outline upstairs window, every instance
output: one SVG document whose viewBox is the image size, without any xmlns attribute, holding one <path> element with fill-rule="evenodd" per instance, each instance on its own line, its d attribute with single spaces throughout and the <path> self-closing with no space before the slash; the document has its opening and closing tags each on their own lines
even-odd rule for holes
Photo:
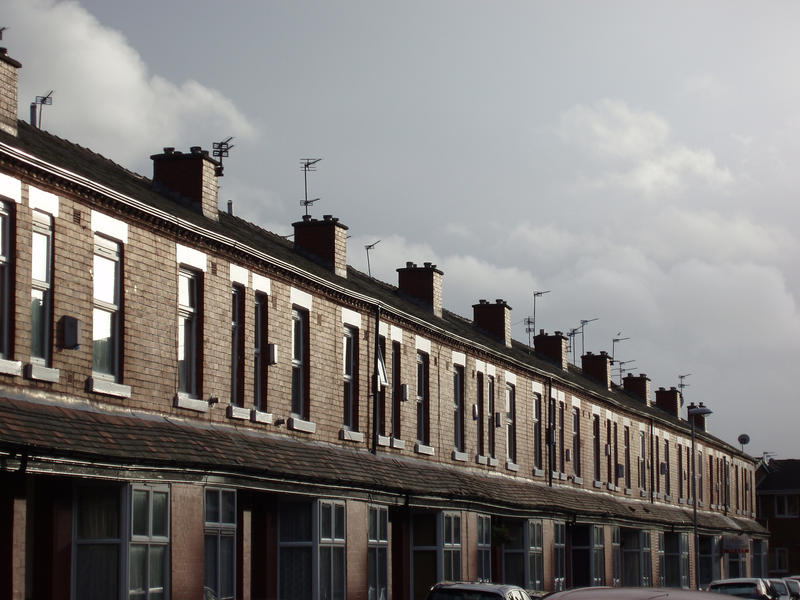
<svg viewBox="0 0 800 600">
<path fill-rule="evenodd" d="M 496 425 L 495 400 L 495 377 L 490 375 L 488 378 L 488 437 L 488 454 L 490 458 L 495 458 L 495 429 Z"/>
<path fill-rule="evenodd" d="M 245 291 L 244 287 L 238 284 L 232 286 L 231 306 L 231 404 L 240 407 L 244 405 L 244 325 Z"/>
<path fill-rule="evenodd" d="M 49 366 L 51 360 L 52 336 L 52 219 L 49 215 L 33 210 L 33 219 L 31 277 L 31 362 L 38 365 Z"/>
<path fill-rule="evenodd" d="M 307 419 L 309 414 L 308 393 L 308 311 L 295 307 L 292 312 L 292 414 L 302 419 Z"/>
<path fill-rule="evenodd" d="M 417 351 L 417 391 L 416 395 L 417 421 L 417 441 L 424 445 L 429 445 L 430 440 L 429 435 L 429 390 L 428 386 L 429 368 L 429 358 L 427 354 Z"/>
<path fill-rule="evenodd" d="M 798 495 L 775 495 L 775 516 L 778 518 L 796 518 L 798 515 Z"/>
<path fill-rule="evenodd" d="M 516 409 L 515 386 L 511 384 L 506 384 L 505 395 L 506 431 L 507 460 L 515 464 L 517 459 L 516 434 Z"/>
<path fill-rule="evenodd" d="M 639 470 L 639 487 L 641 491 L 646 491 L 647 487 L 646 476 L 647 476 L 646 469 L 647 460 L 646 449 L 646 437 L 645 432 L 640 432 L 640 450 L 638 462 Z"/>
<path fill-rule="evenodd" d="M 540 394 L 535 394 L 534 397 L 533 413 L 534 425 L 534 467 L 537 469 L 542 469 L 543 462 L 542 441 L 542 398 Z"/>
<path fill-rule="evenodd" d="M 267 381 L 269 357 L 268 348 L 268 297 L 262 293 L 256 293 L 255 299 L 254 330 L 255 345 L 254 354 L 254 404 L 256 409 L 267 412 Z"/>
<path fill-rule="evenodd" d="M 599 482 L 601 471 L 601 455 L 600 448 L 601 444 L 600 429 L 600 419 L 599 415 L 593 415 L 593 451 L 594 473 L 594 480 Z"/>
<path fill-rule="evenodd" d="M 573 407 L 573 432 L 572 439 L 573 469 L 575 477 L 581 477 L 581 442 L 580 419 L 580 407 Z"/>
<path fill-rule="evenodd" d="M 120 244 L 99 236 L 95 236 L 94 243 L 93 274 L 93 319 L 92 324 L 93 346 L 93 376 L 107 379 L 116 382 L 121 381 L 121 317 L 122 313 L 121 290 L 121 253 Z"/>
<path fill-rule="evenodd" d="M 357 389 L 357 350 L 358 330 L 352 327 L 344 327 L 343 337 L 343 424 L 346 429 L 358 431 L 358 405 L 356 387 Z"/>
<path fill-rule="evenodd" d="M 13 280 L 12 275 L 13 268 L 11 254 L 11 223 L 12 219 L 9 206 L 4 202 L 0 202 L 0 358 L 7 359 L 11 358 L 10 316 L 13 296 L 12 285 Z"/>
<path fill-rule="evenodd" d="M 479 456 L 484 456 L 485 446 L 485 416 L 486 412 L 484 404 L 484 376 L 483 372 L 478 371 L 476 375 L 476 404 L 478 408 L 477 433 L 477 448 Z"/>
<path fill-rule="evenodd" d="M 464 431 L 465 427 L 464 412 L 464 365 L 454 365 L 453 390 L 453 412 L 454 434 L 454 449 L 459 452 L 464 452 L 466 447 Z"/>
<path fill-rule="evenodd" d="M 391 434 L 393 438 L 401 439 L 401 405 L 403 398 L 403 391 L 401 375 L 401 346 L 399 341 L 392 341 L 392 361 L 391 365 L 392 373 L 392 415 Z"/>
<path fill-rule="evenodd" d="M 200 273 L 181 268 L 179 272 L 178 307 L 178 388 L 180 393 L 196 397 L 201 394 L 200 383 L 200 327 L 201 313 L 199 300 L 200 296 Z"/>
</svg>

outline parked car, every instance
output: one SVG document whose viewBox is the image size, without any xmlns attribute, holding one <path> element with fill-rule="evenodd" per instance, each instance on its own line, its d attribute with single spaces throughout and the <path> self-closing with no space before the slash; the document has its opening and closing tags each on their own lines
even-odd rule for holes
<svg viewBox="0 0 800 600">
<path fill-rule="evenodd" d="M 501 584 L 469 582 L 443 582 L 432 585 L 426 600 L 532 600 L 527 592 L 518 586 Z"/>
<path fill-rule="evenodd" d="M 629 587 L 587 587 L 583 588 L 577 588 L 551 594 L 547 596 L 545 600 L 671 600 L 718 600 L 718 597 L 704 591 L 698 591 L 679 588 Z"/>
<path fill-rule="evenodd" d="M 769 582 L 761 578 L 731 578 L 733 579 L 719 580 L 712 581 L 706 589 L 710 592 L 717 593 L 759 600 L 777 600 L 777 592 Z"/>
<path fill-rule="evenodd" d="M 792 600 L 800 600 L 800 582 L 796 578 L 788 577 L 783 579 L 784 580 L 789 590 Z"/>
<path fill-rule="evenodd" d="M 779 596 L 779 600 L 792 600 L 791 593 L 784 579 L 776 578 L 769 578 L 767 581 L 775 590 Z"/>
</svg>

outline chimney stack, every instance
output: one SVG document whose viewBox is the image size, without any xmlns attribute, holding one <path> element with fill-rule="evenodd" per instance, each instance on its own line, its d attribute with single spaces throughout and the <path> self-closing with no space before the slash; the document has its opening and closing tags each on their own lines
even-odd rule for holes
<svg viewBox="0 0 800 600">
<path fill-rule="evenodd" d="M 296 250 L 308 253 L 318 259 L 320 263 L 332 270 L 341 277 L 347 277 L 346 242 L 348 227 L 340 223 L 338 218 L 334 218 L 330 215 L 324 215 L 322 220 L 313 219 L 310 215 L 304 215 L 302 221 L 293 223 L 294 231 L 294 245 Z"/>
<path fill-rule="evenodd" d="M 442 290 L 443 272 L 437 269 L 435 264 L 427 262 L 421 267 L 412 262 L 407 262 L 406 267 L 397 269 L 398 275 L 398 287 L 401 292 L 423 303 L 438 317 L 442 317 Z"/>
<path fill-rule="evenodd" d="M 506 347 L 511 347 L 511 307 L 502 299 L 496 299 L 495 304 L 490 303 L 487 300 L 481 299 L 478 304 L 473 305 L 474 325 L 478 328 L 486 332 L 490 335 L 503 341 Z"/>
<path fill-rule="evenodd" d="M 650 405 L 651 381 L 646 374 L 642 373 L 636 376 L 629 372 L 623 379 L 623 386 L 624 390 L 635 397 L 643 403 L 648 406 Z"/>
<path fill-rule="evenodd" d="M 672 387 L 668 390 L 661 386 L 656 392 L 656 406 L 673 416 L 677 418 L 680 418 L 683 401 L 680 392 L 676 387 Z"/>
<path fill-rule="evenodd" d="M 6 48 L 0 48 L 0 130 L 4 131 L 14 136 L 17 136 L 18 121 L 17 117 L 18 103 L 18 70 L 22 65 L 17 61 L 7 56 L 7 52 Z"/>
<path fill-rule="evenodd" d="M 166 191 L 176 196 L 186 203 L 194 210 L 215 221 L 219 219 L 218 192 L 216 169 L 220 163 L 210 157 L 208 151 L 204 151 L 198 145 L 190 148 L 190 153 L 186 154 L 169 147 L 165 148 L 163 153 L 152 155 L 153 165 L 153 185 L 159 191 Z"/>
<path fill-rule="evenodd" d="M 585 375 L 601 383 L 607 389 L 611 389 L 612 374 L 611 367 L 611 357 L 604 351 L 597 355 L 589 351 L 581 357 L 582 361 L 582 369 Z"/>
<path fill-rule="evenodd" d="M 534 346 L 537 353 L 560 366 L 565 372 L 568 368 L 567 338 L 561 331 L 557 331 L 552 335 L 548 334 L 542 329 L 539 334 L 534 337 Z"/>
</svg>

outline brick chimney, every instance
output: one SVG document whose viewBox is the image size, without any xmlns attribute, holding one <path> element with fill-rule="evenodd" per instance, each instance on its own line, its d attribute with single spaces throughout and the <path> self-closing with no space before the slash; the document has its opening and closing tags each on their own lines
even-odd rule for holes
<svg viewBox="0 0 800 600">
<path fill-rule="evenodd" d="M 427 262 L 421 267 L 411 262 L 407 262 L 406 267 L 397 269 L 398 275 L 398 287 L 401 292 L 423 303 L 438 317 L 442 317 L 442 292 L 443 272 L 437 269 L 435 265 Z"/>
<path fill-rule="evenodd" d="M 672 387 L 668 390 L 661 386 L 656 392 L 656 406 L 673 416 L 680 419 L 681 409 L 683 402 L 678 388 Z"/>
<path fill-rule="evenodd" d="M 490 335 L 503 341 L 506 347 L 511 347 L 511 307 L 502 299 L 496 299 L 495 303 L 493 304 L 484 299 L 480 299 L 478 304 L 473 305 L 474 324 L 477 328 L 481 329 Z"/>
<path fill-rule="evenodd" d="M 705 415 L 696 414 L 691 416 L 695 421 L 695 425 L 696 431 L 701 431 L 706 432 L 706 419 Z"/>
<path fill-rule="evenodd" d="M 599 382 L 607 388 L 605 389 L 611 389 L 612 372 L 611 367 L 611 358 L 604 350 L 600 354 L 596 355 L 589 351 L 581 357 L 582 361 L 582 370 L 586 376 Z"/>
<path fill-rule="evenodd" d="M 322 220 L 314 219 L 309 215 L 304 215 L 302 221 L 293 223 L 294 231 L 294 245 L 296 250 L 307 253 L 318 259 L 320 263 L 332 270 L 341 277 L 347 277 L 346 241 L 348 228 L 331 215 L 324 215 Z"/>
<path fill-rule="evenodd" d="M 625 391 L 634 396 L 646 405 L 650 405 L 651 380 L 643 373 L 636 376 L 629 372 L 623 379 L 623 387 Z"/>
<path fill-rule="evenodd" d="M 193 146 L 188 154 L 183 153 L 172 148 L 164 148 L 164 153 L 152 155 L 153 165 L 153 182 L 155 190 L 167 192 L 188 205 L 194 210 L 215 221 L 219 219 L 217 172 L 218 162 L 209 156 L 208 151 L 204 151 L 198 146 Z"/>
<path fill-rule="evenodd" d="M 7 52 L 6 48 L 0 48 L 0 130 L 4 131 L 14 136 L 17 136 L 17 124 L 18 120 L 17 116 L 18 104 L 18 70 L 22 65 L 17 61 L 7 56 Z"/>
<path fill-rule="evenodd" d="M 539 334 L 534 337 L 534 345 L 536 352 L 551 361 L 559 365 L 563 370 L 567 370 L 568 364 L 567 338 L 561 331 L 557 331 L 552 335 L 547 334 L 542 328 Z"/>
</svg>

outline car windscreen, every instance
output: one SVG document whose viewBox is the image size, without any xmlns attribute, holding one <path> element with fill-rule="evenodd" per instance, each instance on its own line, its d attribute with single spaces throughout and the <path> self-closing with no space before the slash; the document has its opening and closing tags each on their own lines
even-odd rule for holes
<svg viewBox="0 0 800 600">
<path fill-rule="evenodd" d="M 741 597 L 757 599 L 760 597 L 756 584 L 747 582 L 740 582 L 736 583 L 720 583 L 709 586 L 709 591 L 712 592 Z"/>
<path fill-rule="evenodd" d="M 790 595 L 785 584 L 782 580 L 771 579 L 770 582 L 775 588 L 780 595 Z"/>
<path fill-rule="evenodd" d="M 496 593 L 485 591 L 464 590 L 452 589 L 435 590 L 429 593 L 427 600 L 502 600 L 502 596 Z"/>
<path fill-rule="evenodd" d="M 787 586 L 792 594 L 800 594 L 800 584 L 797 580 L 789 579 L 785 580 Z"/>
</svg>

